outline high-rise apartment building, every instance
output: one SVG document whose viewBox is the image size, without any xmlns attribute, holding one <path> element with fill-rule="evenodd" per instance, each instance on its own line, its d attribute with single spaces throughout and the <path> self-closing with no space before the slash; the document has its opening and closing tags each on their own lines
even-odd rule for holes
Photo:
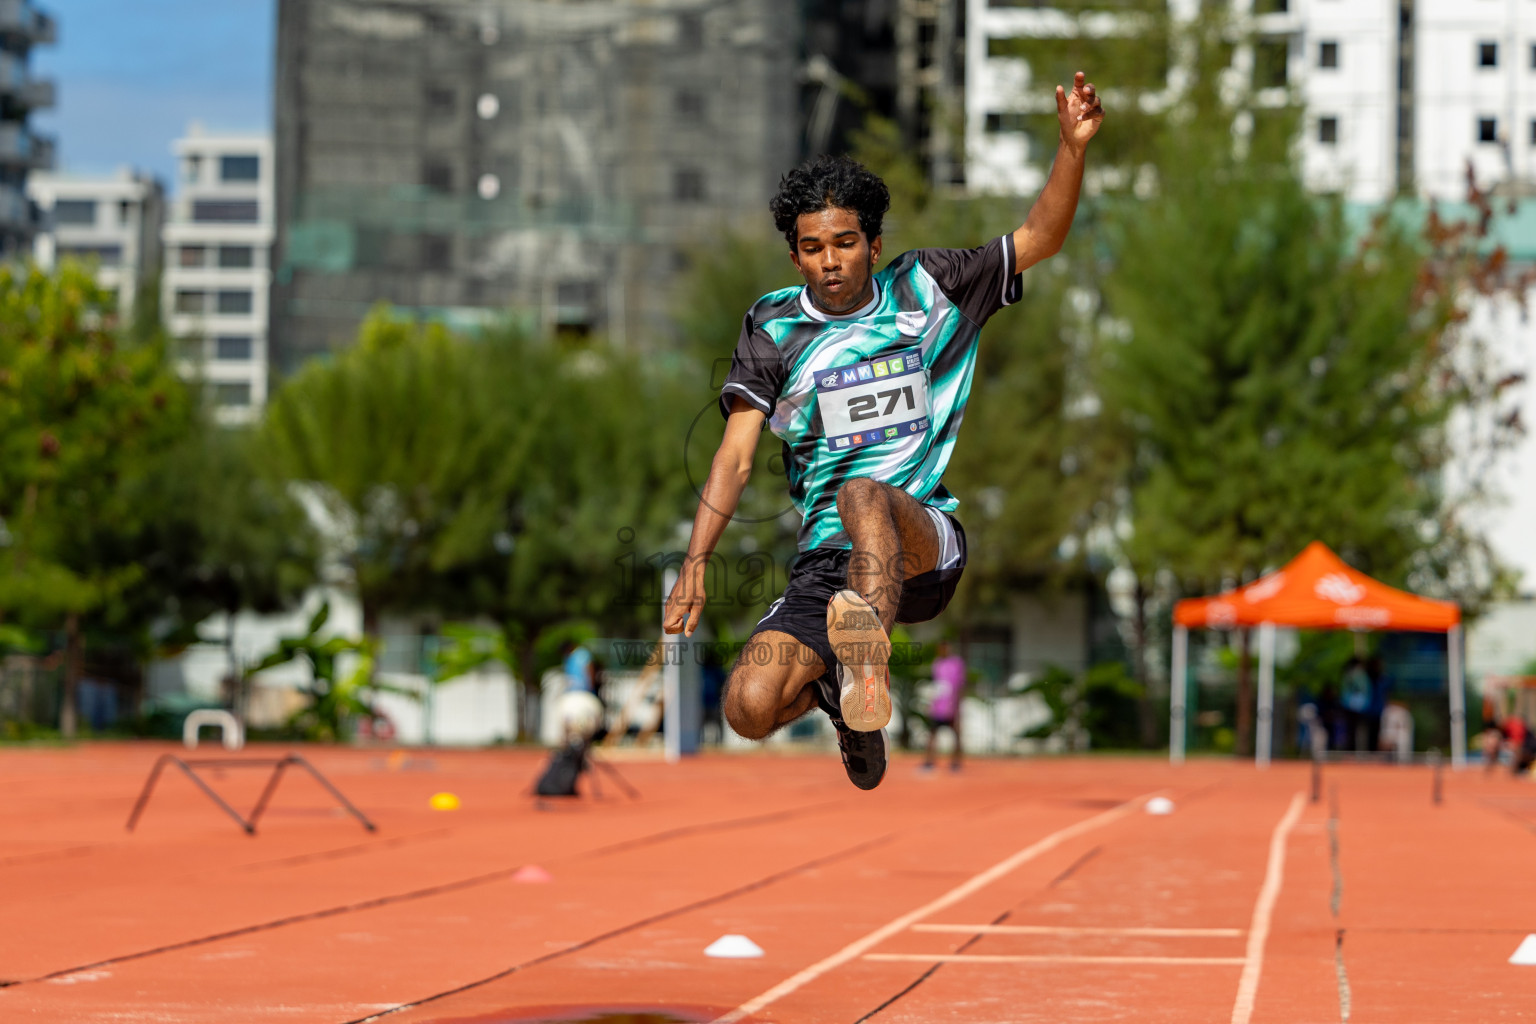
<svg viewBox="0 0 1536 1024">
<path fill-rule="evenodd" d="M 545 327 L 571 336 L 600 331 L 619 343 L 640 344 L 670 334 L 678 277 L 694 257 L 698 240 L 729 226 L 766 227 L 766 203 L 780 176 L 800 156 L 800 5 L 771 0 L 280 0 L 277 57 L 277 265 L 274 293 L 273 364 L 282 373 L 314 354 L 351 343 L 369 308 L 381 301 L 461 326 L 489 322 L 517 311 Z"/>
<path fill-rule="evenodd" d="M 53 106 L 54 99 L 53 82 L 32 77 L 28 68 L 31 47 L 56 41 L 56 27 L 52 18 L 27 0 L 0 0 L 0 259 L 13 259 L 30 254 L 35 225 L 26 190 L 28 172 L 53 167 L 53 140 L 32 132 L 27 122 L 32 111 Z"/>
<path fill-rule="evenodd" d="M 182 373 L 204 380 L 219 419 L 230 424 L 252 420 L 266 401 L 271 252 L 274 232 L 272 139 L 266 135 L 210 135 L 193 125 L 186 136 L 172 144 L 179 161 L 179 187 L 163 232 L 165 267 L 162 282 L 162 305 L 168 330 L 179 341 Z"/>
<path fill-rule="evenodd" d="M 1402 0 L 1412 4 L 1415 24 L 1414 57 L 1416 76 L 1414 128 L 1416 180 L 1422 192 L 1459 200 L 1465 193 L 1465 167 L 1470 159 L 1481 182 L 1529 196 L 1536 181 L 1536 12 L 1520 4 L 1455 3 L 1450 0 Z"/>
<path fill-rule="evenodd" d="M 161 269 L 161 233 L 164 216 L 164 193 L 160 181 L 125 169 L 111 177 L 72 176 L 47 172 L 30 174 L 25 189 L 38 214 L 38 231 L 33 243 L 33 256 L 41 267 L 51 270 L 60 260 L 75 259 L 96 267 L 97 282 L 117 295 L 120 318 L 125 323 L 131 319 L 141 289 L 154 284 Z"/>
<path fill-rule="evenodd" d="M 1260 104 L 1298 99 L 1305 110 L 1299 157 L 1310 186 L 1371 204 L 1402 193 L 1457 201 L 1465 196 L 1465 169 L 1470 160 L 1481 182 L 1524 193 L 1536 179 L 1536 14 L 1516 5 L 1471 5 L 1450 0 L 1259 0 L 1234 6 L 1254 35 L 1234 48 L 1233 75 L 1249 82 Z M 982 190 L 1028 192 L 1040 187 L 1055 141 L 1030 130 L 1030 117 L 1048 114 L 1052 81 L 1042 75 L 1046 61 L 1028 59 L 1032 47 L 1093 52 L 1092 40 L 1133 39 L 1140 30 L 1136 18 L 1108 14 L 1086 19 L 1049 6 L 1010 0 L 968 0 L 966 97 L 967 183 Z M 1112 97 L 1120 67 L 1111 64 L 1095 72 Z M 1175 16 L 1186 3 L 1169 4 Z"/>
</svg>

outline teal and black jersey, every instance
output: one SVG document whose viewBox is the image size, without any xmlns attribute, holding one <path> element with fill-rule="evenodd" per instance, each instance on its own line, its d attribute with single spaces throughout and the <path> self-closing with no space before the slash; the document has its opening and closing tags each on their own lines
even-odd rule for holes
<svg viewBox="0 0 1536 1024">
<path fill-rule="evenodd" d="M 902 254 L 874 276 L 875 295 L 864 308 L 843 316 L 830 316 L 815 309 L 804 286 L 773 292 L 759 300 L 747 315 L 721 395 L 722 412 L 728 416 L 732 397 L 738 396 L 768 415 L 768 428 L 782 440 L 791 499 L 802 516 L 799 549 L 850 547 L 850 541 L 836 510 L 836 491 L 849 478 L 868 477 L 902 489 L 921 502 L 947 512 L 959 506 L 942 482 L 962 421 L 970 389 L 980 328 L 991 315 L 1021 297 L 1011 233 L 973 250 L 919 249 Z"/>
</svg>

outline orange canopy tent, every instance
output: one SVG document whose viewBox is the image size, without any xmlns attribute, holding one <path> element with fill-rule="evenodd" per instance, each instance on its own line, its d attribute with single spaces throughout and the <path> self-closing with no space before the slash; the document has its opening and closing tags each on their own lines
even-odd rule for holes
<svg viewBox="0 0 1536 1024">
<path fill-rule="evenodd" d="M 1277 626 L 1314 629 L 1384 630 L 1448 633 L 1453 764 L 1459 766 L 1465 760 L 1464 703 L 1460 653 L 1461 611 L 1454 603 L 1427 599 L 1387 586 L 1348 566 L 1324 544 L 1314 541 L 1286 566 L 1247 585 L 1215 596 L 1182 600 L 1175 605 L 1171 703 L 1172 721 L 1170 753 L 1175 763 L 1183 759 L 1185 742 L 1187 635 L 1189 628 L 1222 629 L 1260 627 L 1260 687 L 1255 757 L 1261 765 L 1269 762 L 1272 737 L 1274 631 Z"/>
</svg>

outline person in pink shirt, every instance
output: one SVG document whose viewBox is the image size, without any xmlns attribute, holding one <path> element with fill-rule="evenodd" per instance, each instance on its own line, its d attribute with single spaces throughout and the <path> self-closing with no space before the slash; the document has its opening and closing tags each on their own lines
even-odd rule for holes
<svg viewBox="0 0 1536 1024">
<path fill-rule="evenodd" d="M 952 654 L 948 643 L 942 640 L 938 647 L 938 656 L 932 664 L 934 691 L 929 710 L 931 725 L 926 751 L 924 770 L 931 770 L 934 766 L 937 734 L 941 727 L 946 727 L 953 733 L 954 743 L 950 767 L 953 772 L 960 769 L 961 755 L 960 710 L 966 682 L 966 667 L 963 657 Z"/>
</svg>

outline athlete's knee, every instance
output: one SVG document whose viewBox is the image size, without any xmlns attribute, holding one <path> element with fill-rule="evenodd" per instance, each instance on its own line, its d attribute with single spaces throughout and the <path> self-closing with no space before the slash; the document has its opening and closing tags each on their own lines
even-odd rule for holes
<svg viewBox="0 0 1536 1024">
<path fill-rule="evenodd" d="M 757 673 L 737 670 L 733 672 L 727 682 L 722 702 L 723 714 L 731 728 L 744 738 L 754 740 L 766 738 L 775 728 L 780 708 L 780 689 Z"/>
<path fill-rule="evenodd" d="M 849 479 L 838 487 L 836 498 L 840 514 L 851 511 L 883 506 L 887 503 L 886 493 L 887 485 L 870 478 L 861 477 Z"/>
</svg>

